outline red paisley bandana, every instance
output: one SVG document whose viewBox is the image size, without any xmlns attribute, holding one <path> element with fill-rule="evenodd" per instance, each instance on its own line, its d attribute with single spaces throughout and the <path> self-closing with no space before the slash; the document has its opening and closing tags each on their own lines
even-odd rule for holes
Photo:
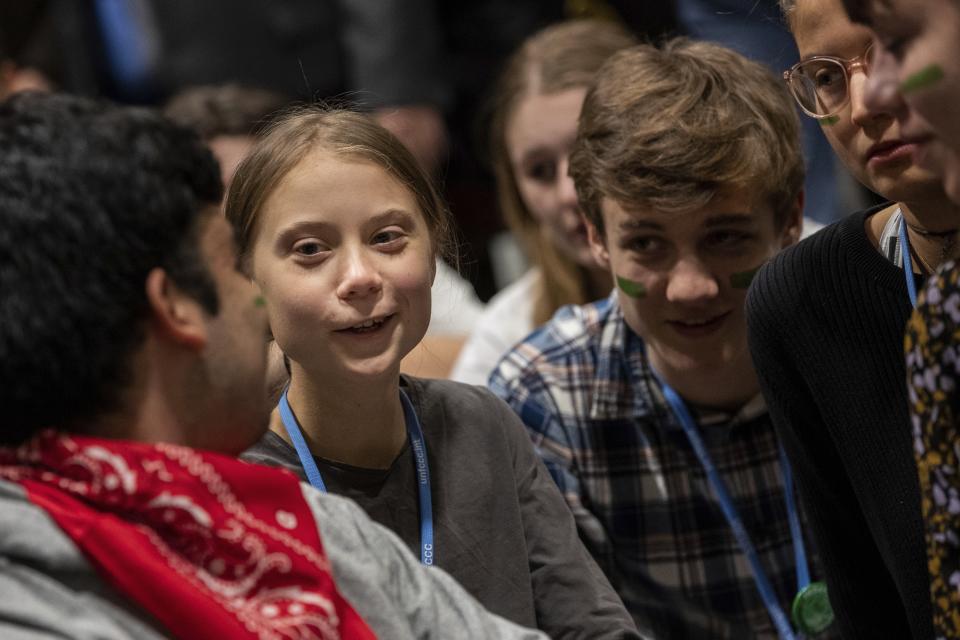
<svg viewBox="0 0 960 640">
<path fill-rule="evenodd" d="M 286 639 L 290 638 L 374 638 L 373 633 L 336 588 L 314 518 L 292 473 L 245 463 L 229 457 L 168 444 L 154 445 L 60 434 L 48 430 L 17 449 L 0 448 L 0 477 L 23 485 L 31 501 L 45 510 L 111 584 L 162 623 L 166 630 L 179 637 Z"/>
</svg>

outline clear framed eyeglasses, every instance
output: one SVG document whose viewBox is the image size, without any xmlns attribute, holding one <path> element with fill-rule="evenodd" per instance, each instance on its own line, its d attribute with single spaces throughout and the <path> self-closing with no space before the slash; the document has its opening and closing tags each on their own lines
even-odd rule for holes
<svg viewBox="0 0 960 640">
<path fill-rule="evenodd" d="M 817 119 L 824 119 L 836 115 L 849 101 L 849 90 L 850 76 L 855 68 L 860 67 L 865 74 L 869 75 L 869 64 L 873 48 L 872 43 L 861 55 L 851 59 L 845 59 L 829 56 L 815 56 L 799 62 L 782 74 L 792 95 L 806 114 Z"/>
</svg>

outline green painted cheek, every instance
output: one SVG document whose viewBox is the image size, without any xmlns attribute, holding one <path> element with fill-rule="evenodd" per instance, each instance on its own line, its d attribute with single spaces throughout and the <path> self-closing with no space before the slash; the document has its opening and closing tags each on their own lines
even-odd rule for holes
<svg viewBox="0 0 960 640">
<path fill-rule="evenodd" d="M 618 275 L 616 281 L 619 288 L 627 295 L 634 298 L 641 298 L 646 296 L 646 291 L 643 284 L 624 278 Z"/>
<path fill-rule="evenodd" d="M 907 78 L 900 86 L 900 93 L 906 94 L 927 88 L 940 82 L 944 78 L 944 73 L 941 67 L 936 64 L 931 64 Z"/>
<path fill-rule="evenodd" d="M 760 266 L 748 271 L 732 274 L 730 277 L 730 283 L 732 287 L 739 289 L 748 289 L 757 272 L 760 270 Z"/>
<path fill-rule="evenodd" d="M 833 115 L 835 116 L 830 116 L 825 118 L 819 119 L 818 122 L 821 126 L 833 126 L 839 122 L 839 116 Z"/>
<path fill-rule="evenodd" d="M 259 295 L 255 297 L 253 302 L 255 307 L 261 308 L 266 306 L 266 301 L 264 297 L 260 295 Z"/>
</svg>

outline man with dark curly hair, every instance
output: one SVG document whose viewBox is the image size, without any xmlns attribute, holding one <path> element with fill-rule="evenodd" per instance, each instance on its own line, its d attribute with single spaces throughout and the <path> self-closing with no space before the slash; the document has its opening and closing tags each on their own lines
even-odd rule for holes
<svg viewBox="0 0 960 640">
<path fill-rule="evenodd" d="M 257 287 L 240 272 L 231 228 L 218 210 L 222 189 L 217 164 L 199 137 L 154 113 L 67 96 L 22 94 L 0 104 L 0 401 L 5 414 L 0 433 L 0 636 L 7 638 L 92 637 L 103 638 L 428 637 L 438 632 L 467 637 L 543 637 L 488 614 L 445 573 L 421 567 L 395 535 L 373 523 L 352 502 L 315 492 L 286 472 L 244 463 L 232 457 L 262 437 L 269 409 L 264 387 L 267 321 Z"/>
</svg>

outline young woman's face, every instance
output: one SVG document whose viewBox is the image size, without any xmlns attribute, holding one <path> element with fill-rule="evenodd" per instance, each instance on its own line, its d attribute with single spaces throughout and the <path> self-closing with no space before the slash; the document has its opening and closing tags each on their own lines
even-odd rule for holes
<svg viewBox="0 0 960 640">
<path fill-rule="evenodd" d="M 400 360 L 423 338 L 432 312 L 430 291 L 435 269 L 430 233 L 413 193 L 376 163 L 315 150 L 289 172 L 264 203 L 251 253 L 253 276 L 263 290 L 271 329 L 278 345 L 293 362 L 320 379 L 329 376 L 398 376 Z"/>
<path fill-rule="evenodd" d="M 917 165 L 913 154 L 924 140 L 911 137 L 901 130 L 895 115 L 895 103 L 879 107 L 865 102 L 864 93 L 867 77 L 862 67 L 854 67 L 849 80 L 849 102 L 833 119 L 820 120 L 825 134 L 838 156 L 855 176 L 867 187 L 891 200 L 908 202 L 935 198 L 942 193 L 938 175 Z M 871 43 L 872 37 L 868 28 L 851 23 L 839 0 L 799 0 L 791 22 L 801 59 L 826 55 L 850 60 L 863 55 Z"/>
<path fill-rule="evenodd" d="M 585 267 L 595 266 L 588 245 L 585 225 L 581 217 L 574 185 L 568 174 L 568 159 L 576 134 L 578 118 L 586 92 L 586 88 L 574 88 L 551 94 L 531 94 L 520 100 L 508 120 L 505 133 L 506 144 L 514 176 L 521 198 L 531 214 L 541 226 L 542 232 L 563 255 Z"/>
<path fill-rule="evenodd" d="M 956 0 L 893 0 L 883 3 L 873 3 L 872 26 L 877 36 L 871 76 L 867 84 L 866 101 L 877 108 L 891 109 L 896 107 L 896 96 L 901 96 L 905 107 L 898 110 L 897 115 L 902 130 L 918 137 L 929 136 L 931 143 L 927 152 L 919 154 L 918 161 L 943 171 L 946 190 L 954 201 L 960 203 L 960 122 L 955 109 L 960 102 L 960 3 Z"/>
</svg>

